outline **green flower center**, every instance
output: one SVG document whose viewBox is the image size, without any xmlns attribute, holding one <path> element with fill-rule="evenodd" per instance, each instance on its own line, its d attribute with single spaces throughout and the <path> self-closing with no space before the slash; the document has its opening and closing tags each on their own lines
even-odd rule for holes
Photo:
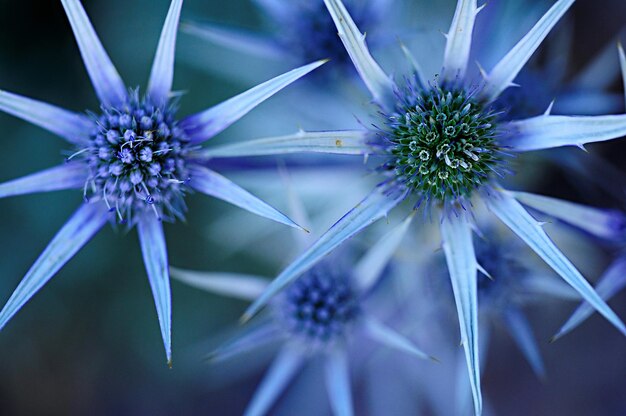
<svg viewBox="0 0 626 416">
<path fill-rule="evenodd" d="M 413 95 L 398 107 L 396 113 L 388 118 L 390 149 L 393 159 L 387 166 L 392 170 L 398 179 L 418 194 L 444 202 L 453 201 L 460 198 L 469 198 L 474 190 L 485 184 L 502 161 L 502 155 L 495 140 L 496 132 L 494 124 L 496 116 L 490 111 L 486 111 L 481 104 L 471 99 L 464 90 L 445 90 L 435 86 L 433 89 Z"/>
</svg>

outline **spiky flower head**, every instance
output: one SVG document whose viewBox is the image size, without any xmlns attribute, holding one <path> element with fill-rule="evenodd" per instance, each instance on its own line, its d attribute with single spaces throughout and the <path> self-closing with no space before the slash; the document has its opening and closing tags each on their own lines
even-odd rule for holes
<svg viewBox="0 0 626 416">
<path fill-rule="evenodd" d="M 320 61 L 298 68 L 265 82 L 222 103 L 176 121 L 172 90 L 176 36 L 183 0 L 172 0 L 162 30 L 144 99 L 135 91 L 129 92 L 103 47 L 82 5 L 80 0 L 60 0 L 73 30 L 87 70 L 101 105 L 99 114 L 79 114 L 36 100 L 0 90 L 0 111 L 4 111 L 41 127 L 65 139 L 76 147 L 77 151 L 63 165 L 0 184 L 0 197 L 38 192 L 82 188 L 86 200 L 61 229 L 25 276 L 0 312 L 0 329 L 17 313 L 24 304 L 54 276 L 106 223 L 114 220 L 114 210 L 120 222 L 136 227 L 155 302 L 168 362 L 171 362 L 171 302 L 167 251 L 161 219 L 180 218 L 186 210 L 183 199 L 187 186 L 199 192 L 221 199 L 254 213 L 297 228 L 296 224 L 286 216 L 211 169 L 194 149 L 227 128 L 261 103 L 285 87 L 324 63 Z"/>
<path fill-rule="evenodd" d="M 350 277 L 344 271 L 330 265 L 322 263 L 307 272 L 291 286 L 286 291 L 279 305 L 279 315 L 288 332 L 304 339 L 304 341 L 312 344 L 323 345 L 345 335 L 359 314 L 359 305 L 357 295 L 352 285 Z"/>
<path fill-rule="evenodd" d="M 102 114 L 92 116 L 96 125 L 85 146 L 76 153 L 83 157 L 89 168 L 90 175 L 86 181 L 84 189 L 86 198 L 95 197 L 101 198 L 111 210 L 115 210 L 120 221 L 131 223 L 136 214 L 147 209 L 154 211 L 159 218 L 173 216 L 181 218 L 186 210 L 183 198 L 186 191 L 185 183 L 189 177 L 189 172 L 185 162 L 191 149 L 190 140 L 174 118 L 176 108 L 173 104 L 155 105 L 148 97 L 140 99 L 137 91 L 133 91 L 125 104 L 114 106 L 102 106 Z"/>
<path fill-rule="evenodd" d="M 323 2 L 312 2 L 308 0 L 297 0 L 286 6 L 290 13 L 281 13 L 282 19 L 278 19 L 283 30 L 280 34 L 281 41 L 285 46 L 303 61 L 307 61 L 311 59 L 330 59 L 335 65 L 345 69 L 351 67 L 349 58 L 341 42 L 336 35 L 336 30 L 332 19 L 327 12 Z M 344 3 L 361 27 L 370 28 L 375 24 L 376 16 L 380 15 L 374 9 L 376 1 L 349 0 Z"/>
<path fill-rule="evenodd" d="M 452 284 L 476 416 L 482 413 L 478 318 L 477 274 L 480 269 L 472 239 L 476 218 L 462 211 L 468 211 L 465 200 L 477 194 L 491 212 L 519 237 L 586 300 L 625 335 L 626 326 L 548 236 L 539 223 L 523 206 L 517 193 L 506 190 L 493 176 L 508 172 L 503 165 L 504 150 L 513 154 L 543 149 L 605 141 L 623 136 L 626 132 L 626 115 L 582 116 L 550 115 L 550 107 L 541 115 L 519 120 L 511 120 L 491 111 L 501 94 L 514 84 L 514 80 L 550 31 L 573 4 L 575 0 L 557 0 L 538 22 L 488 71 L 483 71 L 479 89 L 473 91 L 473 78 L 468 72 L 476 17 L 482 8 L 476 0 L 459 0 L 448 32 L 439 81 L 430 86 L 418 62 L 407 47 L 403 49 L 413 67 L 417 81 L 410 81 L 400 93 L 393 77 L 386 73 L 369 51 L 365 38 L 341 0 L 323 0 L 358 73 L 388 122 L 378 129 L 384 140 L 379 144 L 383 151 L 362 139 L 363 129 L 349 133 L 351 147 L 348 152 L 343 146 L 329 146 L 328 132 L 307 138 L 312 140 L 299 148 L 292 146 L 289 151 L 316 148 L 318 152 L 375 155 L 382 153 L 387 160 L 383 167 L 389 177 L 348 212 L 301 255 L 285 268 L 245 313 L 247 320 L 274 296 L 341 244 L 388 214 L 412 193 L 443 206 L 440 224 L 441 243 Z M 388 244 L 390 250 L 397 240 L 393 237 Z"/>
<path fill-rule="evenodd" d="M 470 198 L 473 192 L 487 184 L 494 173 L 501 174 L 505 156 L 497 142 L 498 131 L 496 126 L 498 115 L 487 106 L 476 99 L 473 92 L 459 87 L 434 84 L 424 87 L 415 78 L 407 80 L 405 88 L 396 91 L 396 105 L 393 113 L 385 116 L 385 126 L 382 131 L 386 149 L 392 158 L 384 165 L 384 170 L 392 173 L 395 181 L 404 185 L 420 197 L 447 205 L 460 199 Z"/>
</svg>

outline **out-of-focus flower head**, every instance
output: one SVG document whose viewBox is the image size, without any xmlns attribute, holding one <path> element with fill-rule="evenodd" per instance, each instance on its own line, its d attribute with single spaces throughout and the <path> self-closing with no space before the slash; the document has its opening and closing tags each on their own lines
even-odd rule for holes
<svg viewBox="0 0 626 416">
<path fill-rule="evenodd" d="M 573 52 L 578 51 L 573 39 L 573 22 L 566 17 L 548 38 L 539 52 L 533 56 L 515 79 L 515 84 L 522 88 L 511 88 L 504 91 L 495 104 L 506 112 L 505 116 L 511 119 L 516 119 L 541 115 L 553 101 L 552 114 L 580 114 L 592 115 L 623 110 L 624 104 L 621 96 L 610 89 L 619 76 L 618 56 L 615 52 L 615 37 L 604 45 L 598 45 L 598 51 L 589 62 L 579 69 L 572 71 L 576 66 Z M 522 29 L 532 26 L 552 2 L 543 0 L 531 2 L 500 1 L 489 5 L 477 18 L 480 24 L 476 26 L 477 47 L 472 52 L 472 57 L 484 67 L 491 67 L 509 50 L 511 41 L 523 35 Z"/>
<path fill-rule="evenodd" d="M 546 215 L 550 218 L 559 220 L 560 223 L 569 225 L 600 242 L 611 250 L 615 258 L 596 282 L 595 288 L 597 292 L 604 300 L 608 300 L 620 291 L 626 287 L 626 215 L 623 210 L 607 209 L 594 207 L 535 194 L 519 193 L 519 198 L 522 203 L 541 214 Z M 573 330 L 584 322 L 594 311 L 593 307 L 587 302 L 583 302 L 552 339 L 557 340 Z M 622 194 L 626 185 L 623 174 L 604 162 L 602 168 L 604 173 L 609 173 L 614 180 L 613 186 L 617 200 L 624 204 L 626 200 Z"/>
<path fill-rule="evenodd" d="M 332 19 L 328 14 L 322 2 L 314 2 L 303 0 L 297 0 L 285 3 L 273 0 L 257 0 L 253 2 L 261 10 L 265 25 L 271 30 L 266 33 L 208 23 L 190 22 L 183 23 L 183 31 L 212 43 L 253 56 L 263 57 L 280 67 L 286 62 L 295 64 L 320 59 L 329 59 L 334 63 L 328 66 L 340 74 L 354 70 L 345 49 L 336 35 Z M 382 39 L 377 39 L 378 26 L 393 8 L 393 0 L 349 0 L 345 4 L 355 20 L 370 33 L 370 40 L 375 44 Z M 323 71 L 327 83 L 333 75 L 333 71 Z M 231 77 L 236 76 L 236 72 L 231 72 Z"/>
<path fill-rule="evenodd" d="M 375 288 L 394 252 L 388 245 L 397 246 L 400 237 L 408 225 L 406 220 L 356 261 L 351 261 L 351 252 L 337 253 L 312 267 L 295 283 L 273 300 L 271 309 L 267 315 L 259 318 L 260 323 L 243 330 L 241 334 L 212 352 L 210 356 L 211 360 L 222 360 L 272 344 L 281 344 L 278 354 L 258 388 L 245 413 L 248 416 L 259 416 L 267 413 L 304 365 L 315 360 L 323 364 L 326 388 L 333 414 L 340 415 L 350 415 L 354 413 L 350 382 L 349 362 L 362 360 L 376 343 L 422 359 L 433 359 L 418 348 L 407 338 L 383 322 L 377 302 L 371 301 L 377 294 Z M 270 280 L 263 277 L 230 273 L 214 273 L 177 269 L 172 269 L 172 275 L 177 279 L 192 286 L 211 292 L 253 301 L 265 291 Z"/>
<path fill-rule="evenodd" d="M 182 32 L 192 36 L 188 45 L 182 48 L 183 59 L 191 65 L 245 84 L 256 82 L 267 73 L 274 73 L 283 69 L 287 65 L 297 65 L 312 56 L 330 60 L 329 64 L 309 78 L 309 82 L 291 90 L 283 99 L 275 101 L 262 116 L 250 123 L 250 129 L 256 129 L 260 125 L 268 124 L 266 131 L 283 132 L 266 122 L 268 118 L 283 120 L 283 125 L 292 126 L 334 128 L 347 125 L 359 125 L 355 119 L 365 115 L 347 104 L 356 97 L 366 99 L 348 55 L 337 36 L 335 27 L 322 2 L 301 0 L 285 2 L 270 0 L 257 0 L 253 2 L 261 12 L 264 24 L 268 30 L 253 30 L 221 24 L 197 21 L 182 22 Z M 385 45 L 395 44 L 396 40 L 393 36 L 384 37 L 379 25 L 384 21 L 394 20 L 397 27 L 408 27 L 409 23 L 404 2 L 396 0 L 350 0 L 345 4 L 356 20 L 367 33 L 369 42 L 382 52 L 386 51 Z M 223 59 L 207 59 L 197 51 L 207 49 L 223 55 Z M 248 58 L 248 63 L 233 62 L 230 57 L 234 53 Z M 333 93 L 329 93 L 331 85 Z"/>
<path fill-rule="evenodd" d="M 555 279 L 530 257 L 522 254 L 530 250 L 509 236 L 501 235 L 494 229 L 487 229 L 482 237 L 474 236 L 477 262 L 480 266 L 478 278 L 479 327 L 481 331 L 481 366 L 484 370 L 490 349 L 489 343 L 498 328 L 504 327 L 537 376 L 544 380 L 546 376 L 546 371 L 537 340 L 533 334 L 532 326 L 525 315 L 525 309 L 540 307 L 542 302 L 556 299 L 572 301 L 579 298 L 578 294 L 562 281 Z M 471 414 L 471 395 L 469 383 L 460 364 L 457 369 L 456 406 L 461 414 Z"/>
<path fill-rule="evenodd" d="M 333 67 L 339 70 L 352 70 L 349 58 L 341 42 L 334 33 L 334 24 L 327 12 L 322 2 L 313 2 L 305 0 L 297 0 L 286 3 L 269 0 L 256 0 L 266 17 L 267 25 L 273 27 L 277 42 L 285 52 L 300 61 L 304 62 L 317 59 L 329 59 L 334 63 Z M 375 0 L 359 1 L 349 0 L 345 4 L 357 22 L 375 36 L 377 26 L 382 18 L 389 10 L 393 2 L 389 0 Z"/>
</svg>

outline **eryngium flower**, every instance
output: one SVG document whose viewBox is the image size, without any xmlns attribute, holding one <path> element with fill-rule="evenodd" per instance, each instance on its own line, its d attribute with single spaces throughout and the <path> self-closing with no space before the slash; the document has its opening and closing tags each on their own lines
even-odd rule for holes
<svg viewBox="0 0 626 416">
<path fill-rule="evenodd" d="M 274 299 L 270 313 L 261 322 L 242 331 L 241 335 L 226 343 L 210 354 L 212 360 L 222 360 L 236 357 L 240 354 L 278 343 L 283 345 L 245 412 L 245 416 L 262 416 L 268 412 L 292 380 L 307 361 L 322 358 L 324 365 L 326 386 L 333 414 L 338 415 L 354 415 L 350 384 L 349 361 L 364 351 L 367 342 L 373 342 L 422 359 L 433 359 L 419 349 L 407 338 L 382 322 L 379 317 L 378 311 L 369 300 L 377 293 L 375 286 L 393 254 L 393 250 L 388 250 L 389 243 L 398 239 L 396 229 L 354 263 L 343 261 L 336 254 L 306 271 L 299 280 Z M 226 273 L 199 272 L 172 268 L 172 276 L 189 285 L 211 292 L 253 301 L 266 290 L 269 281 L 264 277 Z M 406 228 L 406 222 L 401 225 L 402 230 Z"/>
<path fill-rule="evenodd" d="M 353 71 L 348 55 L 345 49 L 336 35 L 332 19 L 328 14 L 322 2 L 314 2 L 307 0 L 294 0 L 282 3 L 264 0 L 256 0 L 252 2 L 261 10 L 266 24 L 272 31 L 268 34 L 260 33 L 237 28 L 206 23 L 192 22 L 183 23 L 181 30 L 202 39 L 248 55 L 262 57 L 265 62 L 282 64 L 286 61 L 297 65 L 301 62 L 308 62 L 319 59 L 330 59 L 333 63 L 332 67 L 340 72 Z M 394 8 L 393 2 L 388 0 L 347 0 L 345 5 L 359 26 L 365 28 L 370 35 L 370 40 L 376 37 L 377 27 L 383 15 Z M 322 71 L 324 81 L 329 81 L 330 72 Z M 234 69 L 229 75 L 234 76 L 238 70 Z"/>
<path fill-rule="evenodd" d="M 408 49 L 403 48 L 414 67 L 414 73 L 404 78 L 404 85 L 398 86 L 372 57 L 360 32 L 340 0 L 324 0 L 336 24 L 339 34 L 356 68 L 382 114 L 382 123 L 372 136 L 363 130 L 335 132 L 342 139 L 328 140 L 334 132 L 305 133 L 280 142 L 284 149 L 336 153 L 376 154 L 384 158 L 381 168 L 386 178 L 375 190 L 342 218 L 309 249 L 287 267 L 244 315 L 244 319 L 251 317 L 273 296 L 340 244 L 387 214 L 408 197 L 417 200 L 415 206 L 425 201 L 428 209 L 440 213 L 440 230 L 455 298 L 476 413 L 482 412 L 478 348 L 477 263 L 472 240 L 473 220 L 471 214 L 473 203 L 481 201 L 586 300 L 625 335 L 626 329 L 623 323 L 552 241 L 540 225 L 523 207 L 513 194 L 499 185 L 499 177 L 511 173 L 506 167 L 507 154 L 604 141 L 626 135 L 626 115 L 586 116 L 556 116 L 550 114 L 550 107 L 542 116 L 510 121 L 493 110 L 499 97 L 507 89 L 550 31 L 575 1 L 558 0 L 525 36 L 489 71 L 482 71 L 483 80 L 475 84 L 467 75 L 475 19 L 480 10 L 476 0 L 459 0 L 448 34 L 441 72 L 429 81 Z M 251 146 L 257 155 L 263 147 L 271 148 L 276 143 L 266 140 Z M 243 150 L 232 154 L 243 155 Z"/>
<path fill-rule="evenodd" d="M 209 169 L 195 156 L 201 144 L 221 132 L 266 99 L 323 63 L 317 62 L 294 70 L 264 83 L 224 102 L 199 113 L 180 119 L 176 119 L 176 102 L 172 90 L 175 44 L 182 0 L 172 0 L 160 38 L 145 97 L 140 96 L 138 91 L 128 91 L 102 46 L 79 0 L 62 0 L 87 70 L 101 104 L 100 112 L 80 114 L 0 90 L 0 109 L 59 135 L 75 147 L 75 152 L 63 165 L 0 185 L 0 197 L 67 189 L 82 189 L 85 202 L 63 227 L 30 269 L 0 313 L 0 328 L 91 238 L 108 222 L 126 224 L 128 228 L 137 227 L 145 264 L 155 301 L 168 362 L 171 362 L 171 303 L 167 255 L 161 220 L 182 218 L 186 210 L 183 197 L 190 189 L 224 200 L 254 213 L 294 227 L 299 227 L 284 215 L 217 173 Z"/>
<path fill-rule="evenodd" d="M 322 2 L 313 2 L 306 0 L 296 0 L 283 4 L 261 0 L 256 2 L 263 10 L 268 17 L 268 25 L 275 26 L 276 42 L 286 53 L 298 58 L 302 62 L 307 62 L 313 60 L 328 58 L 345 68 L 349 67 L 350 63 L 346 52 L 341 43 L 334 33 L 334 23 L 326 11 Z M 380 15 L 384 10 L 385 6 L 390 6 L 386 0 L 348 0 L 345 5 L 350 10 L 351 14 L 358 23 L 370 31 L 375 28 Z"/>
</svg>

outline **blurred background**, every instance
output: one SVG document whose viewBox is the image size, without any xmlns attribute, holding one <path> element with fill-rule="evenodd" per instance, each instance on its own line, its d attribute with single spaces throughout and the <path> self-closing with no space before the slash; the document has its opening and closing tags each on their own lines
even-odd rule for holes
<svg viewBox="0 0 626 416">
<path fill-rule="evenodd" d="M 153 302 L 135 233 L 104 228 L 0 333 L 0 415 L 241 415 L 265 369 L 261 364 L 249 377 L 227 377 L 228 371 L 205 364 L 203 357 L 225 332 L 234 329 L 245 303 L 212 295 L 172 282 L 174 368 L 167 368 Z M 549 338 L 574 308 L 572 303 L 556 302 L 528 311 L 549 372 L 546 380 L 538 380 L 506 335 L 495 335 L 483 381 L 484 392 L 499 415 L 626 415 L 626 340 L 598 315 L 563 340 L 550 345 Z M 63 9 L 59 1 L 27 0 L 0 0 L 0 88 L 80 111 L 98 106 Z M 0 200 L 0 246 L 3 252 L 0 270 L 0 300 L 3 304 L 43 248 L 81 201 L 80 193 L 68 191 Z M 145 85 L 169 2 L 165 0 L 90 0 L 83 3 L 101 39 L 128 86 Z M 195 195 L 188 198 L 187 222 L 165 225 L 171 264 L 201 270 L 232 271 L 274 276 L 282 265 L 256 254 L 254 246 L 234 253 L 216 240 L 234 238 L 245 229 L 210 237 L 211 227 L 236 209 L 224 203 Z M 0 113 L 3 149 L 0 165 L 0 181 L 8 180 L 60 163 L 68 150 L 59 138 L 12 117 Z M 575 73 L 626 26 L 626 3 L 622 0 L 578 0 L 568 17 L 573 37 L 569 74 Z M 189 114 L 217 103 L 253 85 L 212 74 L 189 62 L 190 52 L 211 60 L 211 48 L 192 47 L 194 39 L 182 34 L 177 41 L 184 59 L 177 61 L 174 88 L 186 91 L 179 114 Z M 195 18 L 266 31 L 258 9 L 248 1 L 185 0 L 182 20 Z M 531 190 L 599 206 L 620 207 L 618 198 L 601 192 L 590 194 L 581 191 L 562 169 L 546 170 L 545 179 L 534 184 Z M 276 114 L 269 102 L 215 139 L 224 142 L 268 135 L 254 126 L 259 120 Z M 589 147 L 591 151 L 624 169 L 625 141 Z M 298 401 L 287 397 L 276 406 L 273 414 L 299 415 L 299 406 L 311 406 L 311 399 Z M 276 132 L 292 132 L 300 122 L 286 113 L 273 124 Z M 611 306 L 626 320 L 626 293 L 622 292 L 611 301 Z M 451 19 L 454 2 L 437 0 L 445 22 Z M 263 244 L 280 253 L 289 243 L 280 236 Z M 598 273 L 610 262 L 610 251 L 599 255 L 593 270 Z M 429 9 L 432 0 L 414 0 L 414 10 Z M 367 393 L 355 383 L 355 401 Z M 416 28 L 446 31 L 448 26 L 429 28 L 416 22 Z M 623 88 L 617 78 L 610 88 L 620 94 Z M 283 197 L 271 199 L 282 209 L 287 204 Z M 324 387 L 319 379 L 318 394 L 324 397 Z"/>
</svg>

